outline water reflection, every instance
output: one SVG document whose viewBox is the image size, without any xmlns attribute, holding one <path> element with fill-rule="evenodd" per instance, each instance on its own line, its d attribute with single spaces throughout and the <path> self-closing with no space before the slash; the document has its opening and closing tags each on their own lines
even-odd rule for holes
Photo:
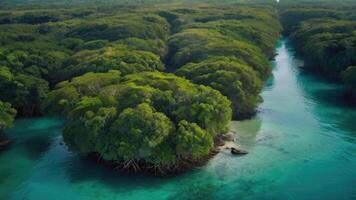
<svg viewBox="0 0 356 200">
<path fill-rule="evenodd" d="M 325 133 L 329 133 L 336 134 L 343 137 L 343 134 L 347 134 L 346 139 L 352 142 L 356 141 L 356 125 L 355 121 L 356 117 L 356 106 L 350 103 L 345 97 L 346 90 L 344 86 L 340 83 L 332 81 L 324 77 L 316 75 L 316 74 L 306 70 L 301 70 L 297 77 L 298 89 L 305 102 L 307 102 L 308 107 L 314 115 L 314 116 L 319 122 Z"/>
<path fill-rule="evenodd" d="M 40 135 L 25 139 L 21 144 L 24 148 L 24 154 L 28 156 L 30 160 L 35 160 L 39 159 L 42 154 L 48 150 L 51 144 L 51 138 L 50 138 L 44 134 L 42 135 Z"/>
<path fill-rule="evenodd" d="M 89 182 L 95 182 L 117 192 L 124 193 L 129 193 L 135 190 L 140 188 L 144 188 L 148 189 L 157 187 L 164 182 L 165 178 L 155 177 L 151 177 L 148 180 L 146 175 L 139 175 L 127 174 L 112 170 L 111 168 L 99 164 L 94 161 L 88 159 L 84 157 L 77 156 L 73 156 L 67 163 L 62 166 L 65 170 L 66 177 L 69 179 L 70 184 L 79 184 Z"/>
<path fill-rule="evenodd" d="M 53 136 L 60 135 L 63 121 L 57 119 L 45 118 L 46 119 L 40 118 L 31 120 L 25 119 L 16 121 L 14 128 L 6 130 L 6 135 L 14 142 L 10 148 L 5 151 L 0 152 L 0 199 L 10 199 L 11 194 L 23 184 L 31 175 L 31 171 L 46 152 L 50 149 L 53 144 Z"/>
</svg>

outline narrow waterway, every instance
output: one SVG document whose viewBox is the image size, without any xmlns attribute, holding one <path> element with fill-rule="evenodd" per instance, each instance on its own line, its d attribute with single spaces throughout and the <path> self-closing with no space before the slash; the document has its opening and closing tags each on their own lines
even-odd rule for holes
<svg viewBox="0 0 356 200">
<path fill-rule="evenodd" d="M 282 39 L 276 48 L 278 54 L 273 65 L 273 77 L 269 80 L 263 93 L 264 102 L 260 107 L 259 115 L 250 120 L 231 123 L 231 130 L 237 133 L 239 137 L 238 144 L 250 152 L 244 157 L 233 157 L 227 152 L 222 152 L 215 157 L 204 167 L 176 177 L 164 178 L 119 174 L 70 153 L 62 142 L 61 133 L 63 122 L 57 119 L 45 118 L 17 120 L 15 127 L 6 132 L 16 141 L 11 149 L 0 153 L 0 199 L 15 199 L 38 200 L 46 199 L 57 200 L 69 199 L 74 200 L 155 199 L 221 199 L 225 200 L 248 199 L 339 199 L 356 199 L 356 109 L 345 105 L 338 100 L 343 91 L 342 86 L 329 83 L 316 76 L 299 70 L 303 63 L 296 59 L 287 39 Z"/>
</svg>

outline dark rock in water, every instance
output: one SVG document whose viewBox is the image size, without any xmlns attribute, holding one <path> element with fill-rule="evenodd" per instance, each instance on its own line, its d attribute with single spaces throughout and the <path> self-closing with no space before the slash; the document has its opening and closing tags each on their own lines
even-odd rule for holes
<svg viewBox="0 0 356 200">
<path fill-rule="evenodd" d="M 244 150 L 240 149 L 237 149 L 232 147 L 231 150 L 231 154 L 236 155 L 243 155 L 248 154 L 248 152 Z"/>
</svg>

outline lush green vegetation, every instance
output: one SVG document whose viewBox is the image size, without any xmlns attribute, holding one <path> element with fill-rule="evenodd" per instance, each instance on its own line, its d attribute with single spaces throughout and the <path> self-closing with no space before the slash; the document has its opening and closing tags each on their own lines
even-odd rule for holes
<svg viewBox="0 0 356 200">
<path fill-rule="evenodd" d="M 0 66 L 0 80 L 1 100 L 6 101 L 12 104 L 17 110 L 19 112 L 24 115 L 32 116 L 38 112 L 42 102 L 46 96 L 46 94 L 48 91 L 48 85 L 46 81 L 42 79 L 36 77 L 23 74 L 19 73 L 13 73 L 8 67 Z"/>
<path fill-rule="evenodd" d="M 230 102 L 218 92 L 208 87 L 196 85 L 182 78 L 169 74 L 164 74 L 156 72 L 149 72 L 130 75 L 120 78 L 120 71 L 110 71 L 106 73 L 88 73 L 72 80 L 60 83 L 49 95 L 45 104 L 46 110 L 53 113 L 62 113 L 69 117 L 64 133 L 64 140 L 70 148 L 86 154 L 96 152 L 102 159 L 110 161 L 122 161 L 124 166 L 139 168 L 138 162 L 143 160 L 152 166 L 154 170 L 168 168 L 173 171 L 176 166 L 186 159 L 197 159 L 209 154 L 213 147 L 213 138 L 218 134 L 226 132 L 228 123 L 231 118 Z"/>
<path fill-rule="evenodd" d="M 17 109 L 20 116 L 30 116 L 43 114 L 39 106 L 48 93 L 48 86 L 52 87 L 57 83 L 88 72 L 103 72 L 113 69 L 119 70 L 124 74 L 148 71 L 164 70 L 164 65 L 160 60 L 167 50 L 164 39 L 168 37 L 169 32 L 168 23 L 165 19 L 154 13 L 150 14 L 129 7 L 121 8 L 117 7 L 113 8 L 107 7 L 100 8 L 78 7 L 70 9 L 54 9 L 50 8 L 42 9 L 9 10 L 0 11 L 0 64 L 1 70 L 0 89 L 5 92 L 0 93 L 0 100 L 9 102 Z"/>
<path fill-rule="evenodd" d="M 236 115 L 241 113 L 250 114 L 262 100 L 259 94 L 262 88 L 263 84 L 256 71 L 247 65 L 241 63 L 236 58 L 224 57 L 213 57 L 198 63 L 191 63 L 186 65 L 178 70 L 177 74 L 185 77 L 196 83 L 210 86 L 215 89 L 219 90 L 222 94 L 227 96 L 232 102 L 234 110 Z"/>
<path fill-rule="evenodd" d="M 0 101 L 0 129 L 2 129 L 7 127 L 11 127 L 13 123 L 14 118 L 16 114 L 16 110 L 12 108 L 10 104 L 9 103 Z"/>
<path fill-rule="evenodd" d="M 126 74 L 135 73 L 146 71 L 162 71 L 164 67 L 160 60 L 159 56 L 152 53 L 151 52 L 134 50 L 128 51 L 124 49 L 130 48 L 122 45 L 117 45 L 119 46 L 102 48 L 97 50 L 83 50 L 78 52 L 71 57 L 67 61 L 67 67 L 62 70 L 59 70 L 55 75 L 55 80 L 67 80 L 76 76 L 81 75 L 87 72 L 105 72 L 114 69 L 119 70 L 122 74 Z"/>
<path fill-rule="evenodd" d="M 286 4 L 281 13 L 281 21 L 285 28 L 285 32 L 290 35 L 297 49 L 302 55 L 306 62 L 307 66 L 331 77 L 343 80 L 346 85 L 350 87 L 356 97 L 355 88 L 356 77 L 352 66 L 356 65 L 356 4 L 351 2 L 340 2 L 336 4 L 332 2 L 320 4 L 321 3 L 308 3 Z"/>
<path fill-rule="evenodd" d="M 30 83 L 22 94 L 1 94 L 0 99 L 12 103 L 22 117 L 42 114 L 39 104 L 45 97 L 48 91 L 46 84 L 52 87 L 57 83 L 90 72 L 105 72 L 111 70 L 119 70 L 123 75 L 147 71 L 164 71 L 167 67 L 169 72 L 193 63 L 208 62 L 213 57 L 228 57 L 237 63 L 253 69 L 254 78 L 261 85 L 270 75 L 269 59 L 273 57 L 273 47 L 279 35 L 280 28 L 273 5 L 259 6 L 252 4 L 210 6 L 206 4 L 196 4 L 189 6 L 182 4 L 169 4 L 160 6 L 104 6 L 100 7 L 82 6 L 75 6 L 69 9 L 63 6 L 58 9 L 45 8 L 27 10 L 27 7 L 20 9 L 1 11 L 0 16 L 1 35 L 0 64 L 14 75 L 11 80 L 2 80 L 1 88 L 8 88 L 9 83 Z M 254 88 L 255 91 L 245 91 L 248 95 L 241 95 L 237 98 L 222 91 L 221 87 L 216 87 L 207 82 L 204 83 L 228 96 L 232 103 L 235 117 L 242 117 L 252 114 L 261 99 L 259 95 L 261 87 L 256 87 L 244 81 L 242 88 Z M 227 88 L 229 83 L 215 80 Z M 10 89 L 9 93 L 14 93 L 19 89 Z M 37 96 L 30 101 L 26 100 L 30 96 Z M 211 78 L 222 77 L 221 73 Z M 13 84 L 12 88 L 17 88 L 18 84 Z M 186 71 L 193 67 L 184 67 Z M 195 82 L 196 78 L 189 76 Z M 182 77 L 187 74 L 179 73 Z"/>
<path fill-rule="evenodd" d="M 264 7 L 240 6 L 238 7 L 226 8 L 194 9 L 178 10 L 161 13 L 161 15 L 169 19 L 176 33 L 169 37 L 168 42 L 169 51 L 164 60 L 172 70 L 178 69 L 176 74 L 189 79 L 196 83 L 207 85 L 218 90 L 223 94 L 227 96 L 232 103 L 234 118 L 244 117 L 249 116 L 255 112 L 255 108 L 262 100 L 259 94 L 262 88 L 263 82 L 269 77 L 271 70 L 268 59 L 274 56 L 274 46 L 279 36 L 280 28 L 273 7 Z"/>
<path fill-rule="evenodd" d="M 2 141 L 6 138 L 3 134 L 3 129 L 6 128 L 11 127 L 13 124 L 14 118 L 16 114 L 16 110 L 11 107 L 11 104 L 4 102 L 0 101 L 0 148 L 2 145 Z"/>
<path fill-rule="evenodd" d="M 137 5 L 105 4 L 98 6 L 77 4 L 49 6 L 14 6 L 8 2 L 4 2 L 4 10 L 0 10 L 0 100 L 11 104 L 18 112 L 20 116 L 31 116 L 45 114 L 61 115 L 67 119 L 64 131 L 64 140 L 71 150 L 87 155 L 94 154 L 106 161 L 117 163 L 122 168 L 173 171 L 190 166 L 207 158 L 214 147 L 214 140 L 217 136 L 226 132 L 228 123 L 232 118 L 240 118 L 252 115 L 262 99 L 259 95 L 266 79 L 270 76 L 271 70 L 269 61 L 274 55 L 274 46 L 281 30 L 274 3 L 269 2 L 262 6 L 249 2 L 213 5 L 204 3 L 186 4 Z"/>
</svg>

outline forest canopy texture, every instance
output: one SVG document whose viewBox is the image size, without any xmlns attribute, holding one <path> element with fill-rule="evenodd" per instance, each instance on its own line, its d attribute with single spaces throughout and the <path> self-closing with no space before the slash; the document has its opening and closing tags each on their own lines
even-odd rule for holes
<svg viewBox="0 0 356 200">
<path fill-rule="evenodd" d="M 287 2 L 282 5 L 280 18 L 283 25 L 285 33 L 289 35 L 294 45 L 303 58 L 306 62 L 308 68 L 314 70 L 334 79 L 342 80 L 349 89 L 356 102 L 356 75 L 355 71 L 356 61 L 356 3 L 352 1 L 328 2 L 318 2 L 308 1 L 304 3 Z"/>
<path fill-rule="evenodd" d="M 36 116 L 44 114 L 60 115 L 67 119 L 63 133 L 64 140 L 71 150 L 85 155 L 94 154 L 104 161 L 119 163 L 122 168 L 132 168 L 136 170 L 142 166 L 160 171 L 175 171 L 181 166 L 208 157 L 214 147 L 214 138 L 228 131 L 228 124 L 231 119 L 251 116 L 262 99 L 260 93 L 265 82 L 271 73 L 270 61 L 274 56 L 274 46 L 279 37 L 281 31 L 276 8 L 274 3 L 259 5 L 251 3 L 212 5 L 204 3 L 189 4 L 135 5 L 108 5 L 96 6 L 84 5 L 48 7 L 25 7 L 0 11 L 0 99 L 6 107 L 4 118 L 8 127 L 11 123 L 6 116 L 13 116 L 14 112 L 10 105 L 16 109 L 19 116 Z"/>
<path fill-rule="evenodd" d="M 98 5 L 93 1 L 74 1 L 70 3 L 42 1 L 40 6 L 33 1 L 22 1 L 23 6 L 16 6 L 20 1 L 6 1 L 0 2 L 0 69 L 0 131 L 12 125 L 15 114 L 28 117 L 49 114 L 67 119 L 63 133 L 65 143 L 73 151 L 85 155 L 93 155 L 107 163 L 113 163 L 121 169 L 146 170 L 162 173 L 178 170 L 185 166 L 191 166 L 209 156 L 214 148 L 216 138 L 228 131 L 228 124 L 231 119 L 242 119 L 253 115 L 262 99 L 260 94 L 264 84 L 271 74 L 270 60 L 275 56 L 274 47 L 282 31 L 281 22 L 284 28 L 283 32 L 291 38 L 297 50 L 306 61 L 307 67 L 342 81 L 356 100 L 356 5 L 352 3 L 324 3 L 308 1 L 287 1 L 282 2 L 255 0 L 223 1 L 218 4 L 202 3 L 198 0 L 187 3 L 173 3 L 169 0 L 162 0 L 160 4 L 147 3 L 112 1 Z"/>
</svg>

